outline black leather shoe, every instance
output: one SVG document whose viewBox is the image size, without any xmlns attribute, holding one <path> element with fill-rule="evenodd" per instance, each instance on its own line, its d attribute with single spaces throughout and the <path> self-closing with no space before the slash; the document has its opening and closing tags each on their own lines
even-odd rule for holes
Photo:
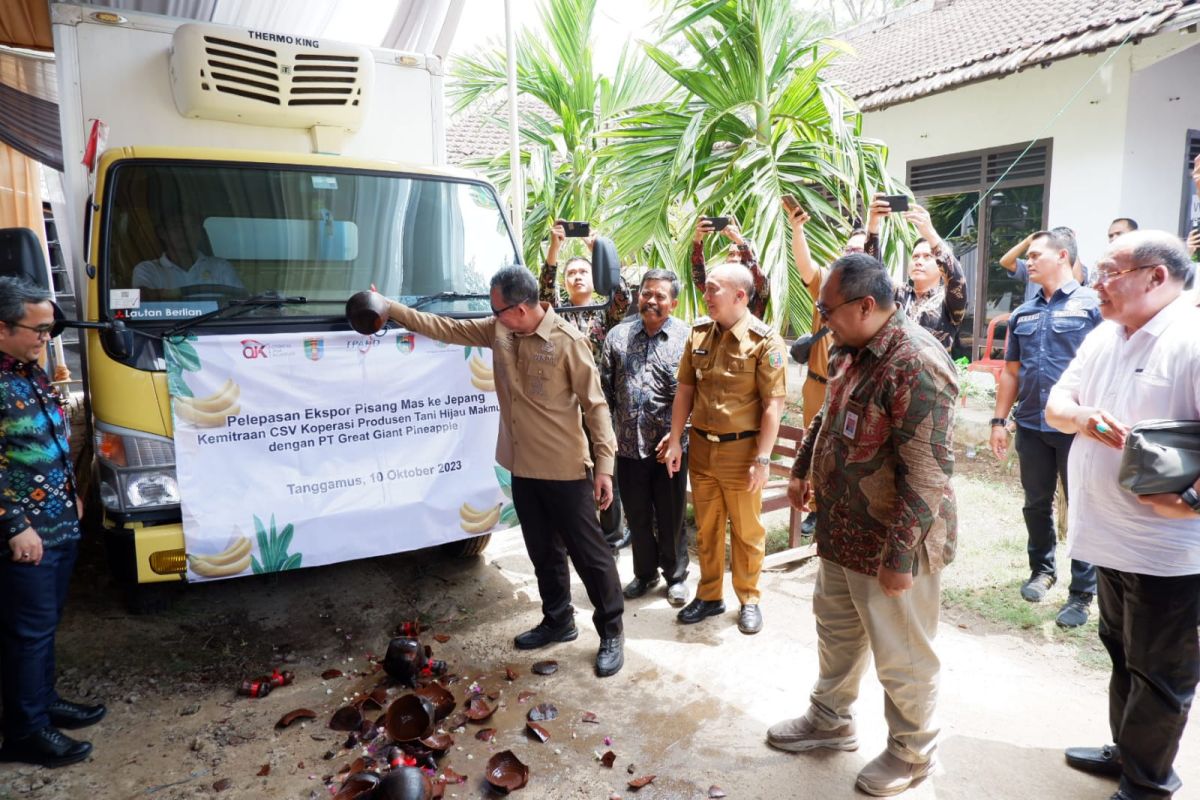
<svg viewBox="0 0 1200 800">
<path fill-rule="evenodd" d="M 631 531 L 628 527 L 624 527 L 616 538 L 607 542 L 615 555 L 621 549 L 628 546 L 631 542 Z"/>
<path fill-rule="evenodd" d="M 537 649 L 554 643 L 574 641 L 578 636 L 578 630 L 572 619 L 563 625 L 555 626 L 543 620 L 540 624 L 530 630 L 516 636 L 514 642 L 517 649 L 526 650 Z"/>
<path fill-rule="evenodd" d="M 0 751 L 0 761 L 9 761 L 27 763 L 52 768 L 64 766 L 85 760 L 93 750 L 91 742 L 73 740 L 54 727 L 48 726 L 33 734 L 13 741 L 6 740 Z"/>
<path fill-rule="evenodd" d="M 746 604 L 741 606 L 738 623 L 738 628 L 740 632 L 747 635 L 754 634 L 760 631 L 763 623 L 761 613 L 757 604 Z"/>
<path fill-rule="evenodd" d="M 695 598 L 677 614 L 677 619 L 681 624 L 694 624 L 706 618 L 724 613 L 726 609 L 723 600 L 708 601 Z"/>
<path fill-rule="evenodd" d="M 812 538 L 815 532 L 816 516 L 816 512 L 811 512 L 801 521 L 800 532 L 802 537 Z"/>
<path fill-rule="evenodd" d="M 1079 770 L 1112 777 L 1120 777 L 1122 773 L 1122 762 L 1119 747 L 1113 744 L 1100 747 L 1074 747 L 1065 749 L 1065 755 L 1068 765 Z"/>
<path fill-rule="evenodd" d="M 623 634 L 613 638 L 602 639 L 595 663 L 595 671 L 598 677 L 607 677 L 615 674 L 620 671 L 623 666 Z"/>
<path fill-rule="evenodd" d="M 634 599 L 642 597 L 651 589 L 658 585 L 660 581 L 660 577 L 656 575 L 646 581 L 636 577 L 625 586 L 623 590 L 624 597 L 628 599 Z"/>
<path fill-rule="evenodd" d="M 92 725 L 100 721 L 106 715 L 106 708 L 103 704 L 91 705 L 80 704 L 60 699 L 49 705 L 48 712 L 51 725 L 61 729 L 78 729 Z"/>
</svg>

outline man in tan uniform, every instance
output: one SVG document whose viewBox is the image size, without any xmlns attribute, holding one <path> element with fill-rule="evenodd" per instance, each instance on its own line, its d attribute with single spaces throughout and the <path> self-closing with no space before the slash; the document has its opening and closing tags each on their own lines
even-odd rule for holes
<svg viewBox="0 0 1200 800">
<path fill-rule="evenodd" d="M 605 509 L 612 501 L 612 479 L 616 441 L 595 364 L 585 335 L 538 299 L 538 282 L 525 267 L 504 267 L 491 278 L 490 300 L 494 315 L 480 319 L 458 320 L 416 311 L 394 301 L 389 304 L 389 317 L 408 329 L 447 343 L 493 348 L 493 366 L 501 419 L 496 455 L 497 463 L 511 471 L 514 504 L 542 599 L 543 621 L 515 638 L 517 649 L 533 649 L 578 638 L 571 602 L 568 554 L 594 607 L 593 620 L 601 641 L 594 668 L 600 677 L 616 674 L 623 665 L 623 599 L 616 566 L 600 529 L 596 508 Z M 592 462 L 582 424 L 587 424 L 595 454 L 594 478 L 589 478 Z"/>
<path fill-rule="evenodd" d="M 708 272 L 704 294 L 710 317 L 696 322 L 687 340 L 679 367 L 679 384 L 672 411 L 672 424 L 664 459 L 671 475 L 680 469 L 682 435 L 690 413 L 693 423 L 689 437 L 689 471 L 698 530 L 700 578 L 695 599 L 679 612 L 678 621 L 688 625 L 724 612 L 723 586 L 726 521 L 732 521 L 731 562 L 734 589 L 741 604 L 738 627 L 745 634 L 757 633 L 762 625 L 757 586 L 765 549 L 765 529 L 761 520 L 762 492 L 785 401 L 785 346 L 778 333 L 748 311 L 753 292 L 753 276 L 744 265 L 724 264 Z"/>
</svg>

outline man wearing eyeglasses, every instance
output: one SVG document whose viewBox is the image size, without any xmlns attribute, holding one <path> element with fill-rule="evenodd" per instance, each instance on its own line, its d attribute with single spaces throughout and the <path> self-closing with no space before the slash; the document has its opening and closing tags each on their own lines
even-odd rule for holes
<svg viewBox="0 0 1200 800">
<path fill-rule="evenodd" d="M 1200 420 L 1200 314 L 1183 292 L 1191 266 L 1181 239 L 1161 231 L 1133 231 L 1117 238 L 1098 264 L 1096 288 L 1104 321 L 1086 340 L 1049 395 L 1045 415 L 1050 425 L 1075 436 L 1068 467 L 1072 496 L 1068 523 L 1071 557 L 1095 564 L 1098 574 L 1099 636 L 1110 656 L 1109 723 L 1113 745 L 1067 749 L 1066 760 L 1072 767 L 1120 779 L 1113 800 L 1171 797 L 1182 785 L 1173 765 L 1200 673 L 1200 479 L 1180 494 L 1134 496 L 1117 482 L 1129 426 L 1148 419 Z"/>
<path fill-rule="evenodd" d="M 80 728 L 98 722 L 106 714 L 104 705 L 89 706 L 64 701 L 55 690 L 55 635 L 62 613 L 80 539 L 79 505 L 68 442 L 67 420 L 62 400 L 38 362 L 51 336 L 55 318 L 50 293 L 16 277 L 0 277 L 0 596 L 0 684 L 4 707 L 3 736 L 0 759 L 56 767 L 83 761 L 92 752 L 92 744 L 67 737 L 59 728 Z"/>
<path fill-rule="evenodd" d="M 1072 274 L 1074 240 L 1056 230 L 1036 232 L 1028 245 L 1025 267 L 1030 279 L 1042 291 L 1012 312 L 1004 372 L 1000 372 L 991 429 L 990 448 L 998 460 L 1006 458 L 1008 445 L 1008 416 L 1016 401 L 1016 445 L 1023 493 L 1030 577 L 1020 588 L 1021 597 L 1031 603 L 1041 602 L 1057 581 L 1055 555 L 1057 540 L 1053 504 L 1057 484 L 1061 480 L 1065 495 L 1068 489 L 1067 460 L 1074 436 L 1059 431 L 1045 421 L 1044 410 L 1049 392 L 1071 361 L 1086 336 L 1101 322 L 1099 299 L 1095 291 L 1081 286 Z M 1067 600 L 1055 619 L 1062 628 L 1075 628 L 1087 623 L 1097 584 L 1093 565 L 1076 559 L 1071 561 L 1071 579 Z"/>
<path fill-rule="evenodd" d="M 954 415 L 958 391 L 956 370 L 941 342 L 902 311 L 895 299 L 894 287 L 882 263 L 869 255 L 855 253 L 835 260 L 816 306 L 839 349 L 831 364 L 831 378 L 822 411 L 809 427 L 793 467 L 788 497 L 796 508 L 806 510 L 810 494 L 815 498 L 818 516 L 815 536 L 820 562 L 812 599 L 818 634 L 819 675 L 805 715 L 777 723 L 767 731 L 768 745 L 785 751 L 802 752 L 818 749 L 853 750 L 858 746 L 853 710 L 862 674 L 872 656 L 884 691 L 888 736 L 886 749 L 859 771 L 856 786 L 874 796 L 896 795 L 933 772 L 938 729 L 933 718 L 940 664 L 933 646 L 940 605 L 940 571 L 953 560 L 956 546 L 956 507 L 952 488 Z"/>
<path fill-rule="evenodd" d="M 586 335 L 556 313 L 548 302 L 539 302 L 537 280 L 524 266 L 504 267 L 491 277 L 490 299 L 493 315 L 482 319 L 457 320 L 414 310 L 391 300 L 388 316 L 410 330 L 444 342 L 492 349 L 501 419 L 496 455 L 498 463 L 511 471 L 514 504 L 541 595 L 543 618 L 538 625 L 514 638 L 517 649 L 528 650 L 578 638 L 572 607 L 568 555 L 594 607 L 593 622 L 601 639 L 594 670 L 600 678 L 616 674 L 623 665 L 623 601 L 617 568 L 600 528 L 597 513 L 612 503 L 612 479 L 616 438 Z M 591 451 L 584 433 L 585 424 L 591 437 Z"/>
</svg>

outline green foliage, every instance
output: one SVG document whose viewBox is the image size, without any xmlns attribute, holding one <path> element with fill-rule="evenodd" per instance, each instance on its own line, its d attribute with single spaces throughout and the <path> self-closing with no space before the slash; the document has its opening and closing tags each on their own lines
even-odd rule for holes
<svg viewBox="0 0 1200 800">
<path fill-rule="evenodd" d="M 184 371 L 197 372 L 201 370 L 201 361 L 192 343 L 198 338 L 194 334 L 190 334 L 185 337 L 171 337 L 163 339 L 163 344 L 167 370 L 168 391 L 173 396 L 193 397 L 194 393 L 187 384 L 183 375 Z"/>
<path fill-rule="evenodd" d="M 801 329 L 811 322 L 811 302 L 791 264 L 790 229 L 779 203 L 781 194 L 794 194 L 814 218 L 805 228 L 814 259 L 825 263 L 837 255 L 854 218 L 865 218 L 867 200 L 875 191 L 902 192 L 885 172 L 885 145 L 862 136 L 861 116 L 845 93 L 825 80 L 822 72 L 842 50 L 839 43 L 820 38 L 828 23 L 775 0 L 676 0 L 663 11 L 661 40 L 623 51 L 612 78 L 594 73 L 590 49 L 595 0 L 544 0 L 541 7 L 544 32 L 523 31 L 517 41 L 517 91 L 546 105 L 545 115 L 521 114 L 521 156 L 526 184 L 525 259 L 530 265 L 541 262 L 540 243 L 555 218 L 589 220 L 614 239 L 623 262 L 677 271 L 685 288 L 679 313 L 688 317 L 702 312 L 689 275 L 690 234 L 699 215 L 732 215 L 752 242 L 772 285 L 771 321 Z M 460 61 L 451 90 L 459 109 L 505 90 L 504 52 L 495 50 Z M 477 164 L 504 190 L 509 182 L 507 151 Z M 900 242 L 885 229 L 884 252 L 896 266 Z M 710 237 L 713 252 L 726 243 L 721 237 Z"/>
<path fill-rule="evenodd" d="M 272 513 L 268 529 L 257 516 L 253 514 L 253 519 L 261 562 L 253 556 L 251 561 L 252 571 L 256 574 L 276 572 L 299 568 L 302 560 L 302 553 L 288 554 L 295 527 L 290 523 L 277 532 L 275 517 Z"/>
</svg>

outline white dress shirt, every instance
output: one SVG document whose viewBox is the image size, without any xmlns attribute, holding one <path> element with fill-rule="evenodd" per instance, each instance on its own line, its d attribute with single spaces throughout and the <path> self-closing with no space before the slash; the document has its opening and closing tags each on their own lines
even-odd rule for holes
<svg viewBox="0 0 1200 800">
<path fill-rule="evenodd" d="M 1050 394 L 1051 399 L 1065 397 L 1083 406 L 1102 409 L 1127 426 L 1151 419 L 1200 420 L 1200 313 L 1186 292 L 1128 337 L 1122 325 L 1106 320 L 1088 336 Z M 1158 576 L 1200 575 L 1200 514 L 1188 519 L 1168 519 L 1160 516 L 1117 483 L 1122 452 L 1086 437 L 1076 436 L 1069 455 L 1068 480 L 1070 496 L 1068 526 L 1071 558 L 1126 572 Z"/>
<path fill-rule="evenodd" d="M 236 271 L 229 262 L 224 259 L 202 254 L 198 256 L 190 268 L 185 270 L 176 264 L 164 254 L 158 258 L 141 262 L 134 269 L 132 283 L 134 288 L 161 289 L 177 289 L 181 287 L 199 285 L 216 285 L 243 288 L 243 284 Z"/>
</svg>

